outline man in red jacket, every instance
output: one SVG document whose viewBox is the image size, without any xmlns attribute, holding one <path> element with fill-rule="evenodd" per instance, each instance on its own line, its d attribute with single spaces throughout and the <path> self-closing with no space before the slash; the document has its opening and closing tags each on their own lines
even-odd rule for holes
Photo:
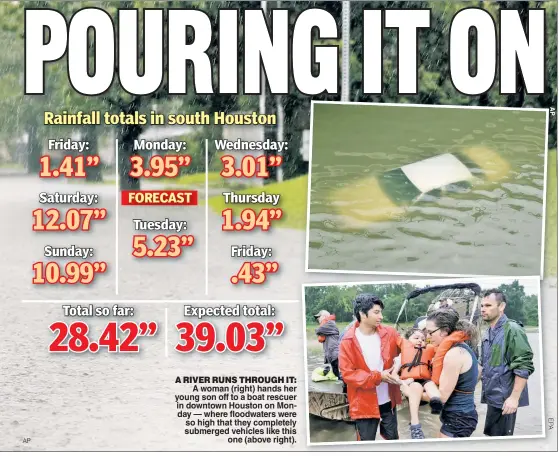
<svg viewBox="0 0 559 456">
<path fill-rule="evenodd" d="M 360 294 L 354 300 L 354 313 L 357 320 L 346 332 L 340 344 L 339 353 L 339 366 L 343 379 L 347 386 L 350 418 L 355 421 L 359 440 L 375 440 L 380 422 L 380 435 L 387 440 L 399 440 L 396 406 L 402 402 L 399 380 L 390 373 L 394 358 L 400 353 L 397 344 L 399 336 L 395 329 L 381 324 L 384 305 L 379 298 L 371 294 Z"/>
</svg>

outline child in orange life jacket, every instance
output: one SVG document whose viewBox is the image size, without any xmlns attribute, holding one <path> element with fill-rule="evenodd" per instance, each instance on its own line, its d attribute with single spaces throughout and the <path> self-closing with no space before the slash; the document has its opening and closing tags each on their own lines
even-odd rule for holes
<svg viewBox="0 0 559 456">
<path fill-rule="evenodd" d="M 401 392 L 408 397 L 411 420 L 410 429 L 412 439 L 425 439 L 424 435 L 419 422 L 419 406 L 429 403 L 433 414 L 440 414 L 443 406 L 438 388 L 435 383 L 431 381 L 431 363 L 435 355 L 436 347 L 430 344 L 426 344 L 426 339 L 424 331 L 415 326 L 406 332 L 405 339 L 399 339 L 399 346 L 401 353 L 395 360 L 392 374 L 399 377 L 401 382 Z"/>
</svg>

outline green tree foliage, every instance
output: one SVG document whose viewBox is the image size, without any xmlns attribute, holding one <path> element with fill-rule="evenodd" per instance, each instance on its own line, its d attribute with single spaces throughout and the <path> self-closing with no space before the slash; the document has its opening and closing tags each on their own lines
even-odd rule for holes
<svg viewBox="0 0 559 456">
<path fill-rule="evenodd" d="M 314 321 L 313 315 L 323 309 L 335 314 L 338 321 L 350 321 L 353 317 L 353 300 L 359 293 L 368 293 L 378 296 L 383 302 L 385 307 L 383 312 L 384 322 L 394 323 L 406 297 L 415 287 L 411 284 L 389 284 L 371 285 L 307 287 L 305 293 L 306 318 L 309 323 Z M 399 320 L 400 322 L 413 321 L 418 317 L 425 314 L 427 307 L 435 296 L 432 292 L 410 300 Z"/>
<path fill-rule="evenodd" d="M 53 93 L 51 97 L 44 96 L 28 97 L 24 95 L 22 87 L 24 71 L 23 48 L 23 7 L 10 1 L 9 3 L 0 3 L 0 43 L 2 43 L 2 51 L 0 55 L 0 112 L 4 113 L 0 127 L 0 135 L 4 138 L 27 137 L 27 152 L 26 163 L 28 172 L 33 173 L 39 171 L 39 159 L 42 149 L 42 140 L 46 133 L 42 120 L 43 112 L 49 110 L 60 100 L 58 87 L 54 84 L 52 79 L 46 81 L 46 90 Z M 48 2 L 29 2 L 28 7 L 46 8 Z"/>
<path fill-rule="evenodd" d="M 529 326 L 539 326 L 538 303 L 537 296 L 533 295 L 525 297 L 525 311 L 526 319 L 525 324 Z"/>
<path fill-rule="evenodd" d="M 548 108 L 557 106 L 557 3 L 537 1 L 501 1 L 497 2 L 481 1 L 430 1 L 407 2 L 401 1 L 382 1 L 378 2 L 352 2 L 352 52 L 356 54 L 356 64 L 351 67 L 351 100 L 356 101 L 427 104 L 473 105 L 501 107 L 517 107 Z M 493 16 L 498 27 L 499 9 L 517 9 L 526 29 L 529 8 L 546 8 L 546 93 L 541 95 L 527 95 L 519 66 L 517 66 L 518 93 L 508 95 L 500 95 L 498 79 L 489 92 L 476 97 L 464 96 L 457 92 L 450 79 L 449 58 L 449 33 L 452 19 L 461 9 L 475 7 L 485 9 Z M 418 52 L 419 90 L 418 95 L 399 95 L 397 87 L 397 33 L 393 30 L 385 30 L 383 35 L 384 43 L 384 93 L 379 95 L 364 95 L 362 85 L 363 37 L 363 26 L 362 15 L 364 9 L 381 9 L 384 8 L 431 8 L 431 27 L 427 30 L 420 30 L 418 36 L 419 48 Z M 555 116 L 550 116 L 549 135 L 549 148 L 555 148 L 557 143 L 557 125 Z M 473 38 L 471 42 L 472 49 L 476 44 Z"/>
<path fill-rule="evenodd" d="M 402 283 L 400 284 L 373 284 L 349 286 L 314 286 L 305 288 L 305 305 L 306 319 L 308 323 L 313 323 L 315 314 L 324 309 L 336 315 L 338 321 L 351 321 L 353 314 L 353 300 L 359 293 L 370 293 L 379 297 L 383 302 L 385 306 L 383 313 L 384 323 L 395 323 L 402 306 L 408 294 L 417 288 L 412 284 Z M 538 326 L 539 322 L 538 315 L 538 301 L 536 295 L 526 295 L 524 288 L 517 280 L 511 283 L 503 283 L 499 288 L 506 295 L 508 303 L 505 312 L 508 317 L 529 326 Z M 429 292 L 409 300 L 403 312 L 398 321 L 402 323 L 413 322 L 416 318 L 426 315 L 428 307 L 438 296 L 438 292 Z"/>
<path fill-rule="evenodd" d="M 505 310 L 505 314 L 510 318 L 526 325 L 537 326 L 539 322 L 538 315 L 538 306 L 537 297 L 533 295 L 527 296 L 523 286 L 519 284 L 518 280 L 516 280 L 510 284 L 503 284 L 498 288 L 506 295 L 507 303 Z"/>
</svg>

